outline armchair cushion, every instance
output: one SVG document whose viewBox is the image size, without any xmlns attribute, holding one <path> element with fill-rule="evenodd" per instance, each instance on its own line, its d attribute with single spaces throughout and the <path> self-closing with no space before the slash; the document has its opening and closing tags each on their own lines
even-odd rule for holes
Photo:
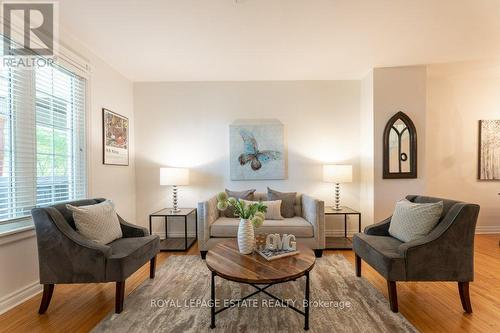
<svg viewBox="0 0 500 333">
<path fill-rule="evenodd" d="M 414 203 L 404 199 L 396 203 L 395 211 L 392 217 L 389 229 L 389 234 L 394 237 L 404 242 L 408 242 L 427 236 L 439 221 L 443 210 L 443 202 L 441 201 L 433 203 Z"/>
<path fill-rule="evenodd" d="M 312 224 L 305 220 L 303 217 L 296 217 L 279 220 L 265 220 L 262 226 L 256 229 L 256 233 L 281 233 L 279 234 L 287 233 L 295 235 L 297 237 L 314 237 L 314 230 Z M 231 218 L 225 218 L 221 217 L 212 224 L 210 228 L 210 237 L 236 237 L 239 224 L 239 219 Z"/>
<path fill-rule="evenodd" d="M 362 233 L 354 234 L 353 241 L 353 248 L 355 253 L 372 266 L 382 275 L 388 280 L 395 281 L 405 279 L 405 259 L 399 250 L 399 246 L 404 243 L 397 239 L 389 236 L 382 236 L 370 235 Z"/>
<path fill-rule="evenodd" d="M 154 235 L 150 236 L 125 238 L 118 239 L 108 244 L 111 248 L 111 254 L 108 258 L 106 269 L 106 281 L 123 281 L 143 265 L 148 260 L 154 257 L 159 251 L 160 242 L 158 235 Z"/>
<path fill-rule="evenodd" d="M 58 210 L 61 215 L 62 215 L 64 219 L 70 226 L 73 230 L 76 230 L 76 226 L 73 217 L 72 211 L 71 211 L 66 207 L 67 203 L 60 203 L 53 206 L 52 207 L 57 210 Z M 103 198 L 98 198 L 94 199 L 85 199 L 69 202 L 72 206 L 77 206 L 75 207 L 91 205 L 99 203 L 105 201 L 105 199 Z"/>
<path fill-rule="evenodd" d="M 73 206 L 70 204 L 66 205 L 68 209 L 73 212 L 73 216 L 77 230 L 81 234 L 85 237 L 100 244 L 107 244 L 117 239 L 122 237 L 122 232 L 119 220 L 112 203 L 108 199 L 106 201 L 96 204 L 85 206 Z"/>
</svg>

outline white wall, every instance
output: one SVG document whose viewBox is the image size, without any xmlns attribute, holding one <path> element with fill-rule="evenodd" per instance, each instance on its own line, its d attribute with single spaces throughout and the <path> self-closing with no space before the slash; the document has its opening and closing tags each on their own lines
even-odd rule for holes
<svg viewBox="0 0 500 333">
<path fill-rule="evenodd" d="M 102 197 L 112 199 L 117 211 L 122 217 L 133 223 L 136 215 L 135 167 L 135 124 L 133 108 L 133 84 L 98 58 L 92 58 L 91 94 L 90 123 L 88 142 L 90 152 L 89 197 Z M 129 154 L 129 166 L 122 166 L 104 165 L 102 155 L 102 111 L 103 107 L 127 117 L 129 121 L 129 139 L 130 145 Z"/>
<path fill-rule="evenodd" d="M 500 208 L 499 183 L 494 181 L 477 181 L 478 155 L 478 121 L 482 119 L 500 119 L 500 62 L 467 62 L 459 63 L 428 66 L 427 77 L 427 119 L 426 172 L 427 176 L 426 187 L 429 194 L 448 198 L 452 198 L 480 204 L 481 208 L 477 231 L 482 232 L 500 232 Z"/>
<path fill-rule="evenodd" d="M 167 83 L 134 83 L 134 105 L 136 124 L 136 144 L 139 148 L 136 154 L 137 221 L 146 227 L 148 215 L 157 209 L 170 205 L 170 189 L 159 185 L 159 167 L 164 166 L 182 166 L 191 168 L 191 185 L 180 189 L 180 206 L 195 207 L 198 202 L 206 199 L 225 188 L 237 190 L 255 188 L 259 191 L 265 191 L 267 186 L 283 191 L 295 191 L 304 192 L 320 198 L 331 204 L 333 199 L 333 186 L 322 182 L 322 164 L 326 162 L 353 163 L 355 172 L 354 183 L 342 186 L 343 204 L 359 209 L 359 117 L 360 81 L 270 81 L 266 82 L 189 82 Z M 229 124 L 238 118 L 277 118 L 285 125 L 285 145 L 288 149 L 288 180 L 242 182 L 229 180 Z"/>
<path fill-rule="evenodd" d="M 135 181 L 134 148 L 133 88 L 132 83 L 101 60 L 68 36 L 62 40 L 78 54 L 88 59 L 92 69 L 89 85 L 90 92 L 88 144 L 89 154 L 89 197 L 104 197 L 112 199 L 115 203 L 118 212 L 124 217 L 133 222 L 135 217 Z M 0 300 L 0 313 L 4 311 L 37 292 L 41 290 L 38 281 L 38 258 L 34 230 L 29 230 L 21 233 L 0 238 Z M 129 117 L 131 126 L 131 154 L 130 159 L 131 163 L 129 167 L 107 166 L 102 166 L 102 106 Z"/>
<path fill-rule="evenodd" d="M 0 237 L 0 313 L 2 313 L 15 305 L 39 292 L 42 289 L 38 282 L 38 261 L 37 248 L 34 229 L 27 231 L 12 235 Z"/>
<path fill-rule="evenodd" d="M 425 194 L 425 167 L 426 159 L 425 155 L 426 131 L 426 66 L 413 66 L 409 67 L 375 68 L 373 72 L 373 99 L 374 121 L 374 220 L 377 222 L 391 216 L 395 202 L 410 194 Z M 418 179 L 382 179 L 383 151 L 383 131 L 388 120 L 398 111 L 402 111 L 410 117 L 416 126 L 418 143 Z"/>
<path fill-rule="evenodd" d="M 361 81 L 360 108 L 360 196 L 360 208 L 362 213 L 364 226 L 369 225 L 374 223 L 374 146 L 374 103 L 373 82 L 374 76 L 372 70 Z"/>
</svg>

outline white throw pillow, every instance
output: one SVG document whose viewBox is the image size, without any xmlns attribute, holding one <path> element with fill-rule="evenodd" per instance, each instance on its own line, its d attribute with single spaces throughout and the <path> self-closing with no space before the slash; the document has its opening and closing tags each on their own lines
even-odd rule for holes
<svg viewBox="0 0 500 333">
<path fill-rule="evenodd" d="M 114 209 L 114 205 L 111 201 L 107 200 L 96 205 L 79 206 L 79 207 L 68 204 L 65 206 L 72 212 L 76 227 L 78 232 L 84 237 L 101 244 L 106 244 L 123 237 L 118 217 Z"/>
<path fill-rule="evenodd" d="M 275 200 L 273 201 L 262 201 L 263 204 L 267 206 L 267 210 L 265 214 L 265 219 L 268 220 L 282 220 L 284 219 L 282 215 L 281 214 L 281 205 L 282 201 L 280 200 Z M 251 201 L 243 200 L 246 204 L 247 205 L 253 204 L 254 203 L 258 203 L 255 201 Z"/>
<path fill-rule="evenodd" d="M 435 203 L 414 203 L 405 199 L 396 203 L 396 207 L 389 226 L 389 234 L 394 237 L 404 242 L 407 242 L 424 237 L 429 234 L 439 221 L 443 210 L 443 203 L 442 201 Z"/>
</svg>

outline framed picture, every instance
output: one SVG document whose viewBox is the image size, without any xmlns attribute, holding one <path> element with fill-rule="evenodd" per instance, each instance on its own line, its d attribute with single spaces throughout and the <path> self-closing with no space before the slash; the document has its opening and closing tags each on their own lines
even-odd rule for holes
<svg viewBox="0 0 500 333">
<path fill-rule="evenodd" d="M 104 108 L 102 109 L 103 115 L 103 164 L 110 165 L 114 165 L 129 166 L 129 123 L 128 118 Z"/>
<path fill-rule="evenodd" d="M 479 157 L 478 176 L 479 180 L 500 180 L 500 120 L 479 120 Z"/>
<path fill-rule="evenodd" d="M 286 169 L 284 145 L 284 129 L 283 125 L 280 121 L 272 119 L 265 119 L 261 120 L 237 120 L 230 125 L 230 174 L 231 180 L 263 180 L 286 179 Z"/>
</svg>

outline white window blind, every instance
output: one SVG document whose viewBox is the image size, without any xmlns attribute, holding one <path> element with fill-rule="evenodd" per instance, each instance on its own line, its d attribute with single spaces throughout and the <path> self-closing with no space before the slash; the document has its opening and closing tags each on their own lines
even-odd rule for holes
<svg viewBox="0 0 500 333">
<path fill-rule="evenodd" d="M 60 202 L 86 197 L 85 112 L 86 80 L 79 76 L 57 65 L 29 70 L 0 67 L 0 223 L 29 216 L 33 207 L 45 206 Z"/>
</svg>

